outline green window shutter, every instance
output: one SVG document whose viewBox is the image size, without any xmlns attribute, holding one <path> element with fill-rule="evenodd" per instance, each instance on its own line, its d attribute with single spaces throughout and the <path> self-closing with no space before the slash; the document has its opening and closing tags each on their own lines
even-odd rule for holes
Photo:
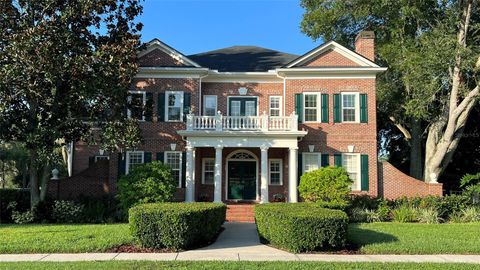
<svg viewBox="0 0 480 270">
<path fill-rule="evenodd" d="M 333 109 L 334 117 L 334 123 L 340 123 L 341 121 L 341 95 L 339 94 L 334 94 L 334 111 Z"/>
<path fill-rule="evenodd" d="M 328 123 L 329 121 L 329 98 L 328 94 L 321 94 L 321 122 L 324 123 Z"/>
<path fill-rule="evenodd" d="M 125 175 L 126 169 L 126 154 L 124 153 L 118 153 L 118 172 L 118 177 Z"/>
<path fill-rule="evenodd" d="M 303 94 L 299 93 L 301 94 L 295 94 L 295 111 L 298 116 L 298 120 L 299 122 L 303 122 Z"/>
<path fill-rule="evenodd" d="M 367 98 L 367 94 L 360 94 L 360 122 L 363 123 L 367 123 L 368 121 L 368 111 Z"/>
<path fill-rule="evenodd" d="M 152 160 L 152 153 L 150 152 L 144 152 L 144 163 L 150 163 Z"/>
<path fill-rule="evenodd" d="M 185 188 L 186 186 L 186 152 L 182 152 L 182 162 L 181 166 L 182 172 L 182 180 L 181 187 Z"/>
<path fill-rule="evenodd" d="M 361 191 L 368 191 L 369 189 L 369 174 L 368 159 L 368 155 L 361 155 Z"/>
<path fill-rule="evenodd" d="M 189 113 L 190 113 L 191 107 L 191 93 L 187 92 L 184 92 L 183 97 L 183 121 L 186 122 L 186 118 Z"/>
<path fill-rule="evenodd" d="M 300 179 L 302 175 L 303 171 L 303 157 L 302 153 L 298 153 L 297 167 L 297 171 L 298 183 L 300 183 Z"/>
<path fill-rule="evenodd" d="M 341 167 L 343 166 L 343 162 L 342 155 L 340 154 L 334 154 L 334 165 L 337 167 Z"/>
<path fill-rule="evenodd" d="M 159 93 L 158 96 L 157 111 L 158 121 L 163 122 L 165 121 L 165 93 Z"/>
<path fill-rule="evenodd" d="M 164 163 L 164 152 L 157 152 L 156 155 L 156 160 L 161 162 Z"/>
<path fill-rule="evenodd" d="M 321 167 L 328 167 L 329 165 L 329 155 L 327 154 L 321 154 Z"/>
<path fill-rule="evenodd" d="M 153 93 L 149 92 L 147 92 L 146 95 L 146 99 L 144 111 L 143 114 L 144 112 L 145 121 L 147 121 L 151 122 L 153 118 Z"/>
</svg>

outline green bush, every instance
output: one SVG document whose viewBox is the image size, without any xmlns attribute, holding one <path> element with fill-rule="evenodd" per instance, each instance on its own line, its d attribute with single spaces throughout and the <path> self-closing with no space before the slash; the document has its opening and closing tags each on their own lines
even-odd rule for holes
<svg viewBox="0 0 480 270">
<path fill-rule="evenodd" d="M 137 243 L 144 247 L 159 249 L 164 248 L 172 250 L 183 250 L 208 244 L 217 236 L 225 219 L 226 211 L 226 205 L 219 203 L 155 203 L 137 205 L 129 210 L 129 219 L 130 229 L 133 237 Z"/>
<path fill-rule="evenodd" d="M 0 223 L 9 223 L 13 222 L 12 217 L 12 211 L 22 212 L 26 211 L 30 209 L 30 193 L 28 189 L 0 189 Z M 8 205 L 12 202 L 16 202 L 16 208 L 8 208 Z"/>
<path fill-rule="evenodd" d="M 417 209 L 406 205 L 403 205 L 393 210 L 392 211 L 392 215 L 393 221 L 398 222 L 405 223 L 412 222 L 416 222 L 417 220 Z"/>
<path fill-rule="evenodd" d="M 172 200 L 178 184 L 172 177 L 170 168 L 163 164 L 157 161 L 145 164 L 136 166 L 127 174 L 121 177 L 118 184 L 119 190 L 118 197 L 122 206 L 127 210 L 132 206 L 143 203 L 167 202 Z"/>
<path fill-rule="evenodd" d="M 55 222 L 60 223 L 74 223 L 82 221 L 82 214 L 84 209 L 83 205 L 77 203 L 73 201 L 59 200 L 55 200 L 52 210 L 52 216 Z"/>
<path fill-rule="evenodd" d="M 320 201 L 340 203 L 347 203 L 353 181 L 349 177 L 344 168 L 336 167 L 323 167 L 317 170 L 311 171 L 302 175 L 298 189 L 301 197 L 308 202 L 315 202 Z"/>
<path fill-rule="evenodd" d="M 346 240 L 348 217 L 344 211 L 322 208 L 313 203 L 278 203 L 274 204 L 264 204 L 255 206 L 255 217 L 258 231 L 262 241 L 270 243 L 275 246 L 294 252 L 310 251 L 326 249 L 338 249 L 344 247 Z"/>
<path fill-rule="evenodd" d="M 419 223 L 422 223 L 433 224 L 439 223 L 444 220 L 441 218 L 439 213 L 437 209 L 431 208 L 418 208 L 416 211 L 416 218 Z"/>
<path fill-rule="evenodd" d="M 468 207 L 466 208 L 461 210 L 457 212 L 452 213 L 449 217 L 449 222 L 454 223 L 462 223 L 475 222 L 479 222 L 480 220 L 480 209 L 477 207 Z"/>
</svg>

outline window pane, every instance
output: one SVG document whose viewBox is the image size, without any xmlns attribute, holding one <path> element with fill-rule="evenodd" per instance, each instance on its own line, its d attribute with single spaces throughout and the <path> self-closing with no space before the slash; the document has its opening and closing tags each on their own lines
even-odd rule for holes
<svg viewBox="0 0 480 270">
<path fill-rule="evenodd" d="M 277 184 L 277 185 L 281 184 L 281 162 L 277 160 L 274 160 L 270 161 L 270 184 Z"/>
<path fill-rule="evenodd" d="M 181 153 L 179 152 L 174 152 L 172 153 L 166 153 L 166 159 L 165 164 L 171 168 L 172 172 L 172 176 L 177 182 L 179 187 L 180 185 L 180 179 L 181 159 Z"/>
<path fill-rule="evenodd" d="M 182 96 L 181 93 L 169 93 L 167 99 L 167 106 L 168 120 L 173 121 L 180 121 L 181 119 L 181 100 Z"/>
<path fill-rule="evenodd" d="M 304 164 L 305 172 L 307 172 L 318 169 L 319 167 L 318 160 L 318 154 L 314 153 L 316 154 L 304 154 L 304 160 L 305 166 Z"/>
<path fill-rule="evenodd" d="M 179 121 L 180 119 L 181 114 L 181 110 L 180 108 L 172 107 L 173 108 L 168 108 L 168 120 Z"/>
<path fill-rule="evenodd" d="M 232 101 L 231 103 L 230 114 L 233 116 L 240 116 L 240 101 Z"/>
<path fill-rule="evenodd" d="M 308 107 L 317 107 L 317 95 L 305 95 L 305 105 L 306 109 Z"/>
<path fill-rule="evenodd" d="M 134 167 L 139 165 L 143 163 L 143 153 L 141 152 L 132 152 L 128 154 L 129 158 L 128 161 L 129 167 L 128 165 L 129 170 L 133 169 Z"/>
<path fill-rule="evenodd" d="M 130 96 L 129 101 L 130 99 L 129 104 L 130 118 L 139 120 L 143 120 L 143 108 L 144 110 L 143 102 L 144 102 L 142 93 L 131 93 Z"/>
<path fill-rule="evenodd" d="M 346 122 L 352 122 L 356 121 L 356 116 L 355 109 L 350 109 L 344 108 L 343 111 L 343 121 Z"/>
<path fill-rule="evenodd" d="M 246 101 L 245 106 L 246 106 L 245 111 L 245 115 L 248 116 L 255 116 L 256 114 L 256 102 L 254 101 Z"/>
<path fill-rule="evenodd" d="M 344 94 L 343 97 L 343 106 L 341 107 L 355 108 L 355 99 L 356 95 L 352 94 Z"/>
<path fill-rule="evenodd" d="M 270 97 L 270 116 L 280 116 L 280 97 Z"/>
<path fill-rule="evenodd" d="M 215 164 L 214 160 L 205 160 L 204 163 L 203 174 L 204 172 L 204 184 L 213 184 L 214 182 L 214 176 Z"/>
<path fill-rule="evenodd" d="M 208 184 L 213 184 L 214 182 L 214 172 L 205 172 L 204 180 L 205 182 L 203 183 Z"/>
<path fill-rule="evenodd" d="M 305 112 L 305 121 L 317 121 L 317 109 L 307 109 L 306 107 Z"/>
<path fill-rule="evenodd" d="M 357 155 L 343 155 L 343 166 L 349 175 L 350 177 L 354 182 L 352 185 L 352 189 L 357 189 L 358 185 L 359 177 L 359 173 L 358 160 L 359 156 Z"/>
<path fill-rule="evenodd" d="M 217 100 L 215 96 L 206 96 L 205 98 L 204 111 L 205 115 L 209 116 L 213 116 L 216 115 Z"/>
</svg>

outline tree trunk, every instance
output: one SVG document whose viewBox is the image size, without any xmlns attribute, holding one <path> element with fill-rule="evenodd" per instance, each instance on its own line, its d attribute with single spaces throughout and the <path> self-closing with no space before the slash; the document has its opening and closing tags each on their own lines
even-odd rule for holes
<svg viewBox="0 0 480 270">
<path fill-rule="evenodd" d="M 410 162 L 409 175 L 417 179 L 423 179 L 423 170 L 422 147 L 423 143 L 421 122 L 415 119 L 412 119 L 411 124 L 411 128 L 410 151 Z"/>
<path fill-rule="evenodd" d="M 32 150 L 30 160 L 30 169 L 29 173 L 30 181 L 30 188 L 31 202 L 31 206 L 32 210 L 40 201 L 40 198 L 38 180 L 36 156 L 36 155 Z"/>
<path fill-rule="evenodd" d="M 50 179 L 50 172 L 49 167 L 46 163 L 43 167 L 41 177 L 39 180 L 40 180 L 40 201 L 44 201 L 46 198 L 46 197 L 48 190 L 48 183 Z"/>
</svg>

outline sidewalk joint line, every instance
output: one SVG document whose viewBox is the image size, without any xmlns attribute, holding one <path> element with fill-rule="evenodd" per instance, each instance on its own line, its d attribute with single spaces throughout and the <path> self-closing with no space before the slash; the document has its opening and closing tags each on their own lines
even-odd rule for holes
<svg viewBox="0 0 480 270">
<path fill-rule="evenodd" d="M 116 255 L 111 259 L 112 261 L 116 259 L 120 254 L 121 253 L 116 253 Z"/>
<path fill-rule="evenodd" d="M 52 253 L 48 254 L 47 254 L 39 259 L 38 261 L 41 261 L 47 257 L 53 254 L 50 254 Z"/>
<path fill-rule="evenodd" d="M 177 261 L 178 260 L 179 252 L 177 252 L 175 257 L 174 260 L 175 261 Z"/>
</svg>

